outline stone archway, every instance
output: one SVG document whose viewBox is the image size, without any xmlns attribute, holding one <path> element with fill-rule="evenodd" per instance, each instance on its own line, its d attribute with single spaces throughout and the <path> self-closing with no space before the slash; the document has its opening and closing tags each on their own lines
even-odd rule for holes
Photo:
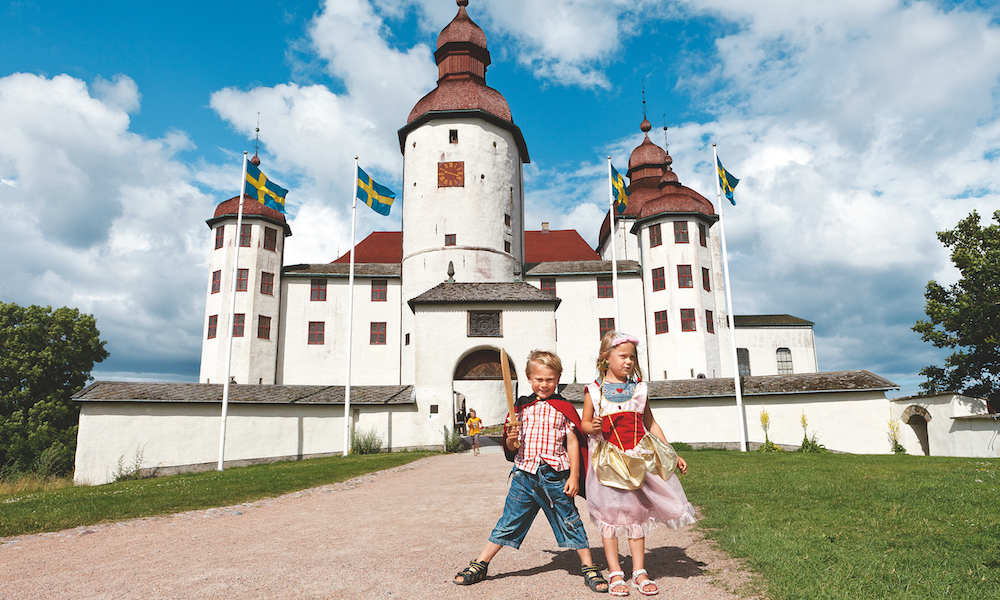
<svg viewBox="0 0 1000 600">
<path fill-rule="evenodd" d="M 911 405 L 905 409 L 899 420 L 910 426 L 914 433 L 920 445 L 922 453 L 926 456 L 930 455 L 928 428 L 928 424 L 932 418 L 929 412 L 923 407 L 916 405 Z"/>
<path fill-rule="evenodd" d="M 474 409 L 485 425 L 495 425 L 503 422 L 508 411 L 498 348 L 487 347 L 472 350 L 459 361 L 455 369 L 453 379 L 453 388 L 457 397 L 464 397 L 467 409 Z M 508 361 L 512 376 L 515 380 L 514 387 L 516 397 L 517 384 L 515 366 L 508 355 Z"/>
</svg>

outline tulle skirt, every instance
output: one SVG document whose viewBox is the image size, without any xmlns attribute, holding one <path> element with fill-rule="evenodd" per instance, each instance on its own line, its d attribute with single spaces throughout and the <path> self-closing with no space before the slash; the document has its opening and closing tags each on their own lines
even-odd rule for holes
<svg viewBox="0 0 1000 600">
<path fill-rule="evenodd" d="M 605 486 L 598 482 L 591 466 L 586 477 L 587 504 L 592 522 L 599 527 L 602 537 L 626 537 L 632 539 L 641 538 L 658 525 L 676 529 L 695 522 L 694 509 L 687 499 L 678 477 L 674 473 L 666 480 L 648 471 L 642 485 L 636 490 L 622 490 Z"/>
</svg>

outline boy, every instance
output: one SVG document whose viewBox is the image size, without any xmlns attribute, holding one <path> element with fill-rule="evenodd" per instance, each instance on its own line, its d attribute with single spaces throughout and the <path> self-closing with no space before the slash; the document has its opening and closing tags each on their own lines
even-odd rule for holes
<svg viewBox="0 0 1000 600">
<path fill-rule="evenodd" d="M 593 562 L 583 523 L 573 499 L 583 489 L 580 482 L 585 470 L 586 448 L 576 409 L 556 392 L 563 368 L 560 359 L 554 353 L 536 350 L 529 355 L 526 370 L 533 394 L 519 398 L 515 406 L 516 419 L 504 433 L 504 451 L 515 465 L 503 513 L 479 557 L 452 580 L 459 585 L 471 585 L 485 579 L 489 562 L 503 546 L 519 547 L 539 509 L 543 511 L 551 526 L 559 546 L 576 549 L 580 557 L 585 584 L 595 592 L 606 593 L 609 585 Z"/>
</svg>

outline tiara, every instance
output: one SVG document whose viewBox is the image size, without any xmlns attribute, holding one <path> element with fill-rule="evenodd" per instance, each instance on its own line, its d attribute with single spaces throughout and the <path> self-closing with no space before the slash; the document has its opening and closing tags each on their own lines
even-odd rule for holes
<svg viewBox="0 0 1000 600">
<path fill-rule="evenodd" d="M 639 340 L 634 336 L 628 334 L 622 333 L 618 333 L 612 340 L 611 345 L 611 349 L 621 344 L 628 342 L 633 344 L 637 348 L 639 344 Z"/>
</svg>

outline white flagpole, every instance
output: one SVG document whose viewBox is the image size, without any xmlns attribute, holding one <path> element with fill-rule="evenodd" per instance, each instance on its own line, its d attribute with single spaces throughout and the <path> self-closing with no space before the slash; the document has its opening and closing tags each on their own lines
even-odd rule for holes
<svg viewBox="0 0 1000 600">
<path fill-rule="evenodd" d="M 617 229 L 617 225 L 615 216 L 614 195 L 612 177 L 612 167 L 610 154 L 607 156 L 609 180 L 609 208 L 610 230 L 610 236 L 612 255 L 612 289 L 615 311 L 615 329 L 621 332 L 622 328 L 619 316 L 619 296 L 617 282 L 617 270 L 616 249 L 617 241 L 616 237 Z"/>
<path fill-rule="evenodd" d="M 350 406 L 351 384 L 351 360 L 353 352 L 353 294 L 355 255 L 356 251 L 355 242 L 356 210 L 357 202 L 358 156 L 355 156 L 354 175 L 351 186 L 352 202 L 352 222 L 350 251 L 351 255 L 349 271 L 348 302 L 348 352 L 346 364 L 347 371 L 346 376 L 344 422 L 344 445 L 343 456 L 348 457 L 350 448 Z"/>
<path fill-rule="evenodd" d="M 238 262 L 242 229 L 242 222 L 244 198 L 244 192 L 247 170 L 247 153 L 245 150 L 242 168 L 242 175 L 238 193 L 239 199 L 237 226 L 235 241 L 235 252 L 230 289 L 231 297 L 227 338 L 226 366 L 225 371 L 222 404 L 220 442 L 217 470 L 224 471 L 224 455 L 226 435 L 226 426 L 231 374 L 231 361 L 233 341 L 236 295 L 236 287 L 238 272 Z"/>
<path fill-rule="evenodd" d="M 736 341 L 736 335 L 728 264 L 726 240 L 724 230 L 724 221 L 722 207 L 723 203 L 718 168 L 717 147 L 713 142 L 714 168 L 716 175 L 720 236 L 724 274 L 725 292 L 727 307 L 727 316 L 731 339 L 731 348 L 733 365 L 735 369 L 734 380 L 740 440 L 740 451 L 747 452 L 745 413 L 743 405 Z"/>
</svg>

